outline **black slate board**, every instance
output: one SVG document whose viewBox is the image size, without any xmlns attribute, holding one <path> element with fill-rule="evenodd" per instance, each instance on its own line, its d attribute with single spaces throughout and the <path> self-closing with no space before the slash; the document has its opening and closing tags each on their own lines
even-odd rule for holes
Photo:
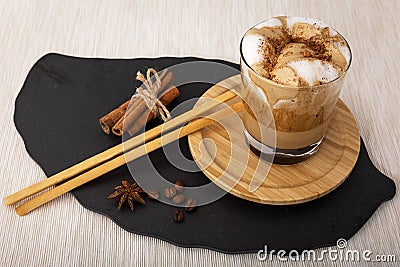
<svg viewBox="0 0 400 267">
<path fill-rule="evenodd" d="M 158 238 L 183 247 L 202 247 L 227 253 L 243 253 L 256 252 L 267 245 L 269 249 L 301 250 L 334 245 L 339 238 L 349 239 L 361 228 L 382 202 L 389 200 L 395 195 L 396 187 L 393 181 L 379 172 L 373 165 L 362 141 L 360 155 L 355 168 L 349 177 L 340 187 L 324 197 L 307 203 L 285 206 L 271 206 L 249 202 L 228 194 L 215 202 L 199 208 L 191 214 L 186 216 L 183 223 L 177 224 L 172 219 L 172 213 L 175 208 L 158 202 L 148 201 L 145 207 L 138 205 L 133 214 L 127 207 L 117 212 L 116 202 L 105 199 L 113 190 L 111 189 L 123 179 L 133 180 L 126 166 L 117 169 L 71 192 L 83 206 L 93 211 L 103 214 L 128 231 Z M 101 131 L 97 119 L 130 97 L 134 87 L 140 85 L 133 79 L 136 71 L 145 67 L 165 68 L 179 63 L 199 60 L 226 64 L 238 70 L 239 65 L 219 60 L 210 60 L 190 57 L 180 58 L 169 57 L 150 59 L 102 59 L 78 58 L 56 54 L 48 54 L 41 58 L 32 68 L 16 100 L 14 118 L 15 124 L 25 143 L 26 148 L 31 157 L 41 166 L 47 177 L 121 142 L 120 138 L 106 135 Z M 150 158 L 157 162 L 157 169 L 171 181 L 183 179 L 188 186 L 206 184 L 210 182 L 201 172 L 187 173 L 175 168 L 164 158 L 161 149 L 150 154 Z M 171 109 L 180 102 L 201 95 L 209 88 L 210 84 L 199 83 L 180 86 L 182 95 L 170 105 Z M 202 75 L 208 75 L 217 82 L 237 73 L 232 73 L 212 69 L 203 71 Z M 179 141 L 184 156 L 190 157 L 187 139 L 183 138 Z"/>
</svg>

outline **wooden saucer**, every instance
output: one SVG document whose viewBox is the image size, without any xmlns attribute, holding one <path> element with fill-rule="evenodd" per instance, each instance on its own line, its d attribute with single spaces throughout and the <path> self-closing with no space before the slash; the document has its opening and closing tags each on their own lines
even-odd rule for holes
<svg viewBox="0 0 400 267">
<path fill-rule="evenodd" d="M 332 118 L 324 140 L 321 144 L 318 152 L 305 161 L 292 165 L 282 165 L 272 164 L 261 159 L 250 151 L 246 143 L 242 127 L 236 123 L 227 123 L 222 126 L 216 123 L 188 136 L 190 150 L 196 163 L 208 178 L 221 188 L 238 197 L 251 201 L 265 204 L 284 205 L 300 203 L 316 199 L 330 192 L 336 188 L 348 177 L 356 163 L 360 148 L 360 138 L 358 126 L 351 112 L 343 102 L 339 100 L 333 111 Z M 199 100 L 196 105 L 204 98 L 211 98 L 219 95 L 226 91 L 223 87 L 238 91 L 241 85 L 240 75 L 236 75 L 225 80 L 218 85 L 211 87 Z M 252 179 L 257 175 L 263 175 L 261 185 L 253 191 L 249 190 Z M 241 101 L 238 96 L 229 103 L 230 104 Z"/>
</svg>

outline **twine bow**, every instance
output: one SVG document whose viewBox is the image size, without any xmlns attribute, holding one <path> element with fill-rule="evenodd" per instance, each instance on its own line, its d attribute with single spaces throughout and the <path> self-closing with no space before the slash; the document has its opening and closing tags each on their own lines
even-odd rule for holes
<svg viewBox="0 0 400 267">
<path fill-rule="evenodd" d="M 158 116 L 164 121 L 168 121 L 171 117 L 170 113 L 157 97 L 157 93 L 161 85 L 161 80 L 156 70 L 151 68 L 146 71 L 146 78 L 139 70 L 137 73 L 136 79 L 142 82 L 144 86 L 142 86 L 136 89 L 136 95 L 144 100 L 149 110 L 154 113 Z M 152 74 L 155 78 L 155 82 L 152 81 Z"/>
</svg>

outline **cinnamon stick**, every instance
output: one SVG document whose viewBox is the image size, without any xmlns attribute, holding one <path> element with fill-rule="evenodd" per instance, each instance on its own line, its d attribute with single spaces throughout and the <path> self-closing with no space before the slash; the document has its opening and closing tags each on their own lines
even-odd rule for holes
<svg viewBox="0 0 400 267">
<path fill-rule="evenodd" d="M 146 123 L 147 123 L 152 119 L 158 115 L 153 112 L 150 112 L 145 123 L 140 122 L 143 121 L 145 117 L 146 118 L 147 113 L 146 111 L 142 113 L 142 114 L 133 124 L 131 121 L 130 125 L 127 125 L 127 129 L 128 133 L 132 136 L 137 133 L 140 129 L 144 127 Z M 172 86 L 168 88 L 160 99 L 160 102 L 165 106 L 172 102 L 175 98 L 177 98 L 180 94 L 179 90 L 174 86 Z"/>
<path fill-rule="evenodd" d="M 99 122 L 102 129 L 106 134 L 108 134 L 112 131 L 110 130 L 121 118 L 123 119 L 126 111 L 131 101 L 131 98 L 117 108 L 113 110 L 99 119 Z M 166 69 L 160 74 L 161 83 L 161 87 L 160 85 L 159 92 L 160 92 L 170 83 L 173 77 L 173 74 Z M 133 99 L 132 100 L 132 105 L 139 106 L 145 105 L 144 100 L 141 98 L 135 98 Z"/>
<path fill-rule="evenodd" d="M 137 98 L 141 100 L 135 102 L 131 104 L 129 109 L 125 112 L 128 112 L 118 120 L 112 128 L 112 132 L 117 135 L 121 137 L 123 130 L 123 122 L 126 121 L 133 122 L 137 120 L 144 111 L 148 109 L 148 108 L 145 101 L 140 97 Z M 168 72 L 165 76 L 159 89 L 158 92 L 156 92 L 159 97 L 160 93 L 161 92 L 162 92 L 165 87 L 164 85 L 168 85 L 168 83 L 170 83 L 173 78 L 173 74 L 172 72 Z"/>
<path fill-rule="evenodd" d="M 141 113 L 147 109 L 147 106 L 145 101 L 141 98 L 139 99 L 142 99 L 130 107 L 127 111 L 128 113 L 124 116 L 129 119 L 126 121 L 134 121 L 139 117 Z M 162 84 L 156 93 L 157 96 L 160 97 L 160 93 L 162 92 L 166 85 L 167 85 L 171 82 L 173 78 L 173 74 L 172 72 L 168 72 L 162 82 Z M 120 129 L 122 129 L 122 125 L 121 124 Z M 117 122 L 120 123 L 120 122 L 121 121 Z"/>
<path fill-rule="evenodd" d="M 112 111 L 101 118 L 99 120 L 100 125 L 103 131 L 107 134 L 111 133 L 110 132 L 110 129 L 117 123 L 119 119 L 123 117 L 125 113 L 128 106 L 129 106 L 130 100 L 128 100 L 117 108 Z"/>
<path fill-rule="evenodd" d="M 153 112 L 149 112 L 147 107 L 141 114 L 135 114 L 135 120 L 131 120 L 132 116 L 130 118 L 126 116 L 121 119 L 112 129 L 113 133 L 118 136 L 122 136 L 123 132 L 126 131 L 132 136 L 145 126 L 148 122 L 156 116 Z M 161 95 L 160 102 L 165 106 L 167 105 L 180 95 L 179 90 L 175 86 L 171 86 Z M 124 125 L 124 122 L 128 122 L 128 124 Z"/>
</svg>

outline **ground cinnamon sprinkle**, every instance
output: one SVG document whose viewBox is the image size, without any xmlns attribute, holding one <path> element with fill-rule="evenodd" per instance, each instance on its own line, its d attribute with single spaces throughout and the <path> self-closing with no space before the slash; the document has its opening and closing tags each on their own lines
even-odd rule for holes
<svg viewBox="0 0 400 267">
<path fill-rule="evenodd" d="M 278 39 L 271 38 L 267 37 L 265 39 L 261 38 L 260 43 L 258 50 L 259 54 L 261 54 L 263 58 L 262 67 L 266 72 L 262 75 L 269 79 L 273 78 L 271 72 L 276 65 L 279 56 L 281 52 L 288 44 L 293 43 L 301 43 L 305 45 L 309 48 L 314 51 L 314 55 L 309 51 L 304 51 L 303 53 L 304 57 L 313 57 L 321 60 L 328 61 L 332 61 L 332 55 L 328 53 L 324 43 L 326 38 L 329 37 L 329 28 L 324 28 L 321 35 L 314 36 L 309 39 L 305 39 L 296 37 L 290 35 L 286 28 L 284 31 L 284 38 Z"/>
</svg>

